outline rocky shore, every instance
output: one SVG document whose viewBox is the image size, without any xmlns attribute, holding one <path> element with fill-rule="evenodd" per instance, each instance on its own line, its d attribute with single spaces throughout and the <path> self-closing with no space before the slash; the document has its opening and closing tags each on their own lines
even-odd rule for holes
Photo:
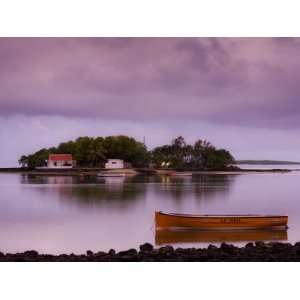
<svg viewBox="0 0 300 300">
<path fill-rule="evenodd" d="M 218 247 L 211 245 L 206 248 L 199 249 L 193 248 L 178 248 L 174 249 L 171 245 L 158 248 L 154 248 L 151 244 L 148 243 L 141 245 L 139 251 L 135 249 L 130 249 L 126 251 L 117 252 L 113 249 L 107 252 L 93 252 L 89 250 L 84 254 L 80 255 L 70 254 L 53 255 L 47 254 L 40 254 L 34 250 L 21 253 L 10 254 L 10 253 L 5 254 L 0 251 L 0 261 L 23 262 L 140 262 L 205 262 L 212 262 L 214 261 L 221 262 L 225 261 L 230 262 L 240 261 L 241 262 L 283 261 L 281 262 L 300 261 L 300 241 L 294 245 L 287 243 L 271 243 L 258 242 L 254 243 L 249 243 L 244 247 L 237 247 L 229 244 L 223 243 Z"/>
</svg>

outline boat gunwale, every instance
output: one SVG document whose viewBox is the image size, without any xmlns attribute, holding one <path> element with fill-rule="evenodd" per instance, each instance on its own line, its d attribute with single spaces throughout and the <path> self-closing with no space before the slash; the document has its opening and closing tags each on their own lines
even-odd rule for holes
<svg viewBox="0 0 300 300">
<path fill-rule="evenodd" d="M 155 213 L 158 214 L 171 217 L 193 218 L 207 218 L 205 217 L 212 218 L 218 218 L 229 217 L 234 218 L 232 217 L 241 218 L 288 218 L 288 216 L 284 215 L 250 215 L 252 214 L 246 215 L 248 214 L 242 215 L 212 215 L 208 214 L 202 215 L 196 215 L 182 214 L 164 213 L 159 211 Z"/>
<path fill-rule="evenodd" d="M 251 226 L 247 227 L 240 226 L 236 227 L 190 227 L 167 226 L 169 227 L 160 226 L 156 227 L 156 231 L 160 231 L 181 232 L 200 232 L 204 233 L 213 232 L 228 232 L 226 233 L 249 231 L 265 231 L 270 230 L 270 231 L 274 230 L 274 232 L 279 231 L 284 231 L 289 229 L 290 228 L 286 225 L 279 225 L 271 226 L 267 225 L 269 226 L 261 226 L 255 227 Z"/>
</svg>

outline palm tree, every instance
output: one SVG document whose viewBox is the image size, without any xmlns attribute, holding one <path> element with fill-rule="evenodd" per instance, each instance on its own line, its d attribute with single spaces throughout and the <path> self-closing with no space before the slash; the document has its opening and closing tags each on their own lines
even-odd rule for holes
<svg viewBox="0 0 300 300">
<path fill-rule="evenodd" d="M 90 164 L 90 165 L 95 166 L 99 165 L 100 163 L 105 161 L 106 159 L 106 151 L 102 143 L 99 143 L 95 140 L 89 145 L 88 150 L 87 157 Z"/>
</svg>

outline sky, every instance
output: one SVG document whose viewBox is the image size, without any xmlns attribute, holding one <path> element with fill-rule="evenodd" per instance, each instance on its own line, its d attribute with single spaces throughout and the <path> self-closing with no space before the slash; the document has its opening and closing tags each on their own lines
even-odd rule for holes
<svg viewBox="0 0 300 300">
<path fill-rule="evenodd" d="M 45 147 L 55 146 L 59 143 L 82 136 L 101 136 L 125 134 L 142 141 L 145 136 L 147 148 L 151 149 L 158 145 L 168 143 L 178 135 L 183 135 L 190 144 L 197 139 L 207 139 L 217 147 L 228 149 L 236 159 L 272 159 L 300 161 L 300 62 L 300 38 L 0 38 L 0 167 L 17 166 L 17 160 L 23 154 L 28 154 Z"/>
</svg>

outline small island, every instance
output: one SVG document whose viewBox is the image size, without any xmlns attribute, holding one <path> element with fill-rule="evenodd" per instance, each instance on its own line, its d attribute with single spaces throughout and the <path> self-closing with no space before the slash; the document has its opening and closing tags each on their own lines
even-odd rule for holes
<svg viewBox="0 0 300 300">
<path fill-rule="evenodd" d="M 180 136 L 176 138 L 170 143 L 148 150 L 145 144 L 138 141 L 131 137 L 120 135 L 119 136 L 97 137 L 80 137 L 73 141 L 64 142 L 55 147 L 41 149 L 33 153 L 26 155 L 22 155 L 18 161 L 22 170 L 33 171 L 64 171 L 70 173 L 70 171 L 99 170 L 106 168 L 107 162 L 112 159 L 123 161 L 121 169 L 134 169 L 139 171 L 154 170 L 171 170 L 184 171 L 188 170 L 199 171 L 220 171 L 238 169 L 237 167 L 233 167 L 234 159 L 232 155 L 228 150 L 222 149 L 218 149 L 208 141 L 199 139 L 192 145 L 186 143 L 184 137 Z M 53 163 L 48 164 L 55 157 L 60 156 L 66 157 L 64 165 Z"/>
<path fill-rule="evenodd" d="M 241 168 L 240 165 L 285 165 L 300 164 L 300 162 L 266 160 L 235 160 L 232 154 L 227 150 L 223 148 L 219 149 L 206 140 L 198 139 L 192 144 L 188 144 L 182 136 L 173 139 L 171 143 L 155 147 L 154 149 L 148 150 L 145 144 L 136 140 L 135 138 L 123 135 L 118 136 L 96 137 L 90 137 L 86 136 L 77 138 L 76 140 L 63 142 L 56 146 L 48 148 L 43 148 L 31 154 L 22 155 L 19 159 L 20 168 L 0 168 L 0 172 L 18 172 L 43 175 L 96 175 L 99 171 L 120 172 L 130 175 L 143 174 L 143 175 L 164 174 L 168 174 L 171 172 L 193 172 L 193 174 L 232 174 L 260 172 L 289 172 L 292 170 L 281 168 L 271 169 L 250 168 L 252 169 Z M 111 165 L 111 161 L 120 162 L 114 166 Z"/>
</svg>

